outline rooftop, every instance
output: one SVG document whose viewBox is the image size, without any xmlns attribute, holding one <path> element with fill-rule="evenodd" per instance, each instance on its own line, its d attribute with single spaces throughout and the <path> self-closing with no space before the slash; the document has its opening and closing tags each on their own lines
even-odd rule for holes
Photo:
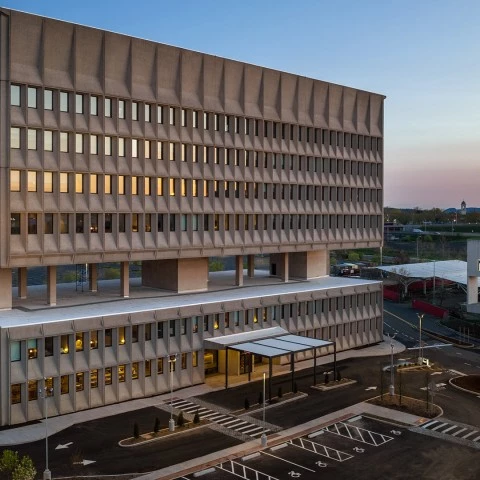
<svg viewBox="0 0 480 480">
<path fill-rule="evenodd" d="M 75 284 L 57 284 L 57 306 L 46 306 L 46 286 L 29 287 L 27 300 L 15 300 L 13 310 L 0 311 L 0 328 L 7 328 L 46 323 L 126 314 L 223 302 L 243 300 L 253 298 L 274 296 L 360 285 L 374 285 L 380 282 L 354 278 L 328 276 L 309 280 L 292 280 L 286 283 L 275 277 L 271 277 L 267 271 L 255 270 L 255 278 L 249 278 L 244 274 L 244 286 L 238 287 L 234 285 L 235 272 L 229 271 L 209 273 L 208 292 L 181 294 L 141 286 L 141 278 L 130 279 L 130 298 L 119 298 L 119 280 L 109 280 L 99 281 L 98 292 L 76 291 Z"/>
</svg>

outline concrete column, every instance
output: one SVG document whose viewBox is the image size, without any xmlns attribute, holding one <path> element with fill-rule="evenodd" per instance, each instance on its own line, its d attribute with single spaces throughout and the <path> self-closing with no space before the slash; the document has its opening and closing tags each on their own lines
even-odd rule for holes
<svg viewBox="0 0 480 480">
<path fill-rule="evenodd" d="M 281 255 L 281 260 L 282 264 L 281 273 L 281 279 L 286 282 L 290 281 L 289 280 L 289 253 L 287 252 L 282 254 Z"/>
<path fill-rule="evenodd" d="M 18 297 L 22 299 L 26 299 L 27 297 L 27 268 L 25 267 L 22 267 L 18 268 Z"/>
<path fill-rule="evenodd" d="M 129 262 L 120 262 L 120 296 L 126 298 L 130 297 L 129 296 Z"/>
<path fill-rule="evenodd" d="M 3 292 L 0 296 L 0 310 L 7 310 L 12 308 L 12 270 L 8 268 L 0 268 L 0 292 Z"/>
<path fill-rule="evenodd" d="M 89 287 L 89 291 L 93 292 L 97 292 L 98 286 L 98 271 L 97 264 L 89 264 L 88 267 L 88 275 Z"/>
<path fill-rule="evenodd" d="M 315 278 L 323 276 L 328 276 L 330 268 L 328 251 L 325 249 L 323 250 L 319 250 L 304 252 L 294 252 L 290 254 L 290 272 L 292 277 L 304 279 Z"/>
<path fill-rule="evenodd" d="M 56 277 L 57 270 L 56 266 L 47 266 L 47 304 L 54 307 L 57 303 Z"/>
<path fill-rule="evenodd" d="M 248 255 L 247 260 L 248 276 L 249 278 L 253 278 L 254 276 L 255 260 L 255 256 L 253 255 Z"/>
<path fill-rule="evenodd" d="M 467 303 L 468 305 L 473 304 L 477 304 L 478 302 L 478 277 L 474 276 L 468 276 L 467 279 Z"/>
<path fill-rule="evenodd" d="M 235 282 L 236 286 L 243 286 L 243 257 L 244 256 L 240 255 L 235 257 L 235 273 L 236 271 Z"/>
</svg>

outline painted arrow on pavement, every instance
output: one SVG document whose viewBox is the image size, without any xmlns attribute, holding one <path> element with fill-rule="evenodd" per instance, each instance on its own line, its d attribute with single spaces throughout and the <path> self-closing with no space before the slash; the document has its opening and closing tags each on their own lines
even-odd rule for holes
<svg viewBox="0 0 480 480">
<path fill-rule="evenodd" d="M 68 443 L 61 445 L 63 444 L 59 444 L 55 449 L 56 450 L 63 449 L 67 449 L 71 444 L 72 446 L 73 442 L 68 442 Z"/>
<path fill-rule="evenodd" d="M 77 465 L 81 465 L 85 466 L 96 462 L 97 461 L 89 460 L 83 460 L 79 462 L 75 462 L 73 463 Z"/>
<path fill-rule="evenodd" d="M 377 388 L 377 386 L 372 386 L 367 388 L 366 387 L 365 391 L 374 390 L 378 389 Z"/>
</svg>

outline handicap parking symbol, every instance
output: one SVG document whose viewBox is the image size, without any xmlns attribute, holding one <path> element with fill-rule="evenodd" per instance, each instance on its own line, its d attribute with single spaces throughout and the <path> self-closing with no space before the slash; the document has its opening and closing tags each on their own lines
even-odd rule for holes
<svg viewBox="0 0 480 480">
<path fill-rule="evenodd" d="M 327 467 L 327 464 L 326 463 L 321 461 L 317 461 L 316 464 L 319 467 L 323 468 Z"/>
<path fill-rule="evenodd" d="M 358 447 L 354 447 L 353 450 L 358 453 L 364 453 L 365 450 L 362 448 Z"/>
<path fill-rule="evenodd" d="M 298 478 L 302 475 L 300 474 L 302 473 L 296 472 L 292 470 L 293 471 L 288 472 L 288 475 L 293 478 Z"/>
</svg>

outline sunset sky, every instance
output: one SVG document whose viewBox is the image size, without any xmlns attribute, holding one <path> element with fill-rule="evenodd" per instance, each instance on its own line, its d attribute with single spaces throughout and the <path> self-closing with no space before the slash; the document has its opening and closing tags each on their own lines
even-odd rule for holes
<svg viewBox="0 0 480 480">
<path fill-rule="evenodd" d="M 242 1 L 218 0 L 140 0 L 135 2 L 119 0 L 82 0 L 78 2 L 62 0 L 3 0 L 2 6 L 131 35 L 383 94 L 387 96 L 385 104 L 385 206 L 433 208 L 458 207 L 463 199 L 470 206 L 480 206 L 480 0 L 345 0 L 341 2 L 318 0 L 246 0 Z"/>
</svg>

